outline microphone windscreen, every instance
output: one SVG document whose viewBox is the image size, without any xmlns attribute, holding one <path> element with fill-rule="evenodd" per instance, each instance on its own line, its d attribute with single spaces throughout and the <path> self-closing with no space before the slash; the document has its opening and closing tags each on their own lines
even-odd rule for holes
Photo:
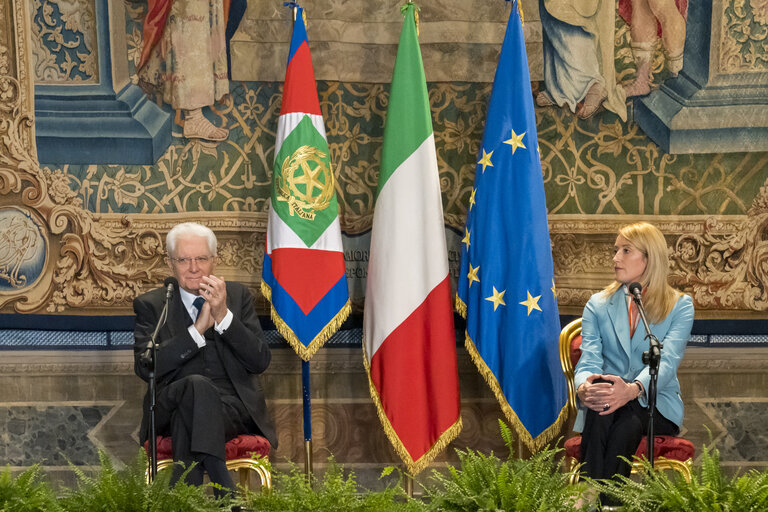
<svg viewBox="0 0 768 512">
<path fill-rule="evenodd" d="M 642 290 L 642 286 L 641 284 L 637 282 L 632 282 L 628 287 L 629 291 L 632 295 L 636 295 L 641 294 Z"/>
<path fill-rule="evenodd" d="M 168 276 L 164 281 L 163 286 L 167 288 L 169 284 L 170 285 L 173 285 L 174 288 L 178 287 L 178 282 L 177 278 L 173 276 Z"/>
</svg>

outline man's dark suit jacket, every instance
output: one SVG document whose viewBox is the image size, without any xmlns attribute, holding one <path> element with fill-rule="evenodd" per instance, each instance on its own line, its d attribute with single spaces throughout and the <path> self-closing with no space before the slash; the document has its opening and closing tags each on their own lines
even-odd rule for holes
<svg viewBox="0 0 768 512">
<path fill-rule="evenodd" d="M 228 329 L 221 335 L 212 328 L 205 333 L 208 349 L 216 349 L 236 392 L 264 437 L 268 439 L 273 448 L 277 448 L 277 436 L 273 422 L 267 410 L 263 393 L 257 375 L 265 371 L 271 360 L 270 350 L 265 340 L 254 308 L 252 295 L 245 286 L 234 282 L 227 282 L 227 305 L 233 314 L 233 320 Z M 187 329 L 193 322 L 184 306 L 178 288 L 170 299 L 167 322 L 158 335 L 157 387 L 158 393 L 169 383 L 174 381 L 181 367 L 200 351 Z M 149 369 L 142 365 L 140 358 L 147 348 L 161 312 L 166 292 L 163 287 L 141 295 L 134 300 L 134 311 L 136 315 L 134 334 L 135 373 L 145 381 L 149 380 Z M 150 399 L 148 391 L 145 396 L 140 435 L 142 443 L 149 438 L 149 409 Z"/>
</svg>

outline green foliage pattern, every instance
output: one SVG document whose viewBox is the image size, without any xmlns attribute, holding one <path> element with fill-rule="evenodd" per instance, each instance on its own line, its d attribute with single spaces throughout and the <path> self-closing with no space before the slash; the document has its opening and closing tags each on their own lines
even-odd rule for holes
<svg viewBox="0 0 768 512">
<path fill-rule="evenodd" d="M 354 472 L 345 472 L 333 457 L 329 457 L 327 469 L 322 478 L 312 477 L 309 481 L 303 471 L 293 464 L 288 472 L 275 475 L 275 484 L 271 492 L 247 492 L 246 497 L 246 508 L 261 511 L 299 512 L 306 511 L 333 512 L 385 512 L 389 511 L 410 512 L 425 510 L 424 505 L 417 500 L 409 500 L 399 483 L 379 492 L 369 492 L 359 488 Z"/>
<path fill-rule="evenodd" d="M 147 458 L 143 448 L 136 459 L 125 468 L 118 470 L 106 454 L 100 451 L 100 469 L 95 476 L 90 476 L 74 465 L 70 465 L 77 476 L 78 484 L 76 488 L 66 491 L 59 501 L 62 512 L 106 512 L 110 511 L 129 512 L 219 512 L 225 500 L 217 500 L 207 494 L 204 487 L 191 486 L 184 483 L 182 478 L 173 487 L 169 487 L 170 471 L 159 472 L 156 479 L 150 484 L 146 483 Z"/>
<path fill-rule="evenodd" d="M 760 512 L 768 510 L 768 471 L 750 470 L 739 476 L 727 476 L 721 468 L 719 450 L 704 446 L 700 464 L 693 473 L 691 482 L 687 482 L 676 473 L 654 471 L 646 460 L 643 481 L 634 481 L 628 478 L 623 478 L 619 481 L 604 481 L 592 482 L 595 487 L 604 493 L 620 499 L 624 504 L 622 512 L 681 512 L 685 511 L 708 512 Z"/>
<path fill-rule="evenodd" d="M 431 501 L 430 511 L 549 511 L 553 512 L 573 510 L 582 486 L 568 486 L 568 475 L 560 471 L 558 453 L 563 450 L 547 448 L 533 455 L 528 460 L 513 458 L 514 446 L 510 429 L 500 420 L 501 434 L 511 453 L 506 460 L 501 460 L 492 453 L 487 455 L 471 450 L 457 450 L 461 467 L 448 466 L 448 476 L 433 470 L 433 485 L 426 489 Z"/>
<path fill-rule="evenodd" d="M 34 465 L 13 479 L 9 466 L 0 475 L 0 512 L 59 512 L 59 508 L 54 494 L 50 487 L 42 480 L 42 471 L 39 465 Z"/>
<path fill-rule="evenodd" d="M 353 472 L 345 470 L 330 456 L 324 476 L 309 478 L 294 464 L 288 472 L 273 472 L 275 485 L 270 491 L 245 491 L 242 498 L 215 499 L 206 487 L 189 486 L 181 482 L 169 487 L 170 471 L 161 471 L 151 485 L 146 483 L 147 460 L 144 451 L 127 467 L 118 469 L 105 453 L 100 453 L 100 469 L 92 476 L 76 466 L 70 466 L 77 477 L 76 488 L 65 489 L 58 499 L 37 464 L 13 478 L 9 466 L 0 475 L 0 512 L 217 512 L 229 510 L 231 505 L 242 505 L 248 511 L 389 512 L 573 511 L 590 509 L 587 496 L 600 492 L 622 500 L 622 512 L 760 512 L 768 510 L 768 471 L 751 470 L 733 477 L 722 470 L 718 449 L 706 447 L 690 483 L 675 474 L 653 471 L 647 463 L 643 477 L 639 481 L 625 478 L 615 481 L 591 480 L 575 485 L 568 485 L 568 475 L 560 467 L 560 449 L 548 448 L 525 459 L 513 458 L 514 439 L 508 427 L 500 421 L 501 434 L 511 454 L 505 459 L 468 449 L 459 451 L 459 466 L 448 465 L 444 471 L 434 469 L 423 489 L 422 499 L 409 498 L 403 489 L 402 478 L 378 492 L 361 489 Z M 383 470 L 382 477 L 390 476 L 397 469 L 390 467 Z"/>
</svg>

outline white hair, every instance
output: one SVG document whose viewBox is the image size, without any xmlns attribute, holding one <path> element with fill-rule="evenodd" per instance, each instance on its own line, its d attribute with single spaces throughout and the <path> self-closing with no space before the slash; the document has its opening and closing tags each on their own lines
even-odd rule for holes
<svg viewBox="0 0 768 512">
<path fill-rule="evenodd" d="M 217 240 L 213 231 L 209 228 L 198 223 L 190 222 L 175 225 L 168 233 L 166 237 L 166 246 L 169 258 L 174 255 L 178 239 L 193 236 L 204 237 L 212 256 L 217 256 Z"/>
</svg>

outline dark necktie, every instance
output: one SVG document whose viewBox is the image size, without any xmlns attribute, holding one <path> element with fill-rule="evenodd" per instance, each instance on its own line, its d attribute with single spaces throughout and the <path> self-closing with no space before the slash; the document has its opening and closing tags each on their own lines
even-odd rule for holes
<svg viewBox="0 0 768 512">
<path fill-rule="evenodd" d="M 196 320 L 200 313 L 205 302 L 205 299 L 202 297 L 196 297 L 193 302 L 193 306 L 197 308 L 197 313 L 195 316 L 195 320 Z"/>
</svg>

